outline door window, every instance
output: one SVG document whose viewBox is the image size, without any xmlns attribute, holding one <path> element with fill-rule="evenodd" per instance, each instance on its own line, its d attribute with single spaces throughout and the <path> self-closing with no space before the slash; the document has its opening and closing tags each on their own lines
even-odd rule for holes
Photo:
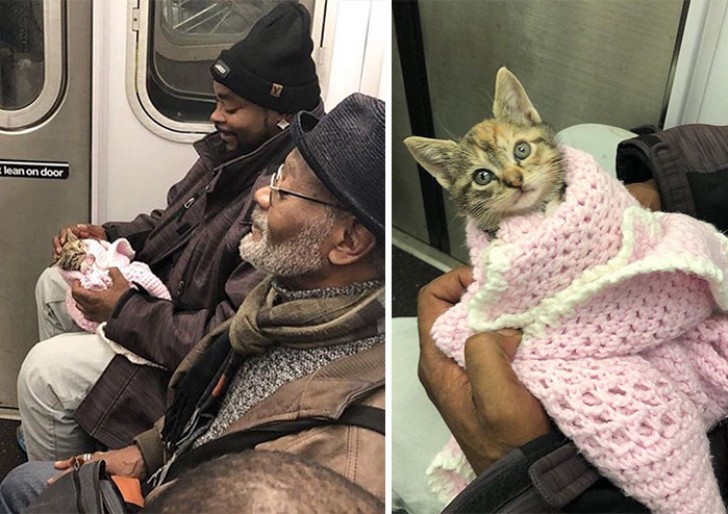
<svg viewBox="0 0 728 514">
<path fill-rule="evenodd" d="M 62 30 L 61 0 L 2 0 L 0 4 L 0 130 L 14 130 L 31 127 L 45 119 L 53 112 L 61 93 L 63 77 Z"/>
</svg>

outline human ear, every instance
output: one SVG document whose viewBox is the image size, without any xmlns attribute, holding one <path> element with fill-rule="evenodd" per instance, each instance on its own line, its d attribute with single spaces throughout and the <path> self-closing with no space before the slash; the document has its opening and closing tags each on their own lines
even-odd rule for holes
<svg viewBox="0 0 728 514">
<path fill-rule="evenodd" d="M 376 245 L 376 240 L 369 230 L 360 223 L 352 216 L 340 224 L 334 229 L 333 236 L 334 238 L 332 246 L 329 250 L 328 255 L 329 260 L 332 264 L 340 266 L 349 265 L 361 260 L 372 251 Z"/>
</svg>

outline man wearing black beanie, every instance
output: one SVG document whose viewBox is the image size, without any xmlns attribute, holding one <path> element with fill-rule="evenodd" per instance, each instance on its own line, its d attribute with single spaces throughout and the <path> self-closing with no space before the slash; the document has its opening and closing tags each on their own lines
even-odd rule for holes
<svg viewBox="0 0 728 514">
<path fill-rule="evenodd" d="M 101 226 L 82 224 L 63 228 L 53 240 L 54 253 L 58 254 L 70 231 L 80 237 L 113 241 L 125 237 L 136 251 L 136 260 L 147 263 L 168 288 L 172 301 L 156 298 L 127 282 L 117 271 L 111 270 L 112 285 L 104 291 L 88 291 L 77 285 L 72 288 L 73 299 L 88 320 L 105 323 L 105 336 L 159 366 L 137 365 L 115 352 L 96 334 L 83 333 L 65 311 L 66 284 L 54 266 L 42 274 L 36 289 L 41 340 L 27 355 L 18 378 L 18 396 L 29 460 L 54 460 L 93 450 L 99 442 L 113 449 L 130 443 L 134 435 L 149 427 L 165 410 L 165 388 L 172 371 L 202 336 L 233 315 L 262 275 L 239 257 L 238 243 L 251 230 L 250 214 L 254 206 L 252 192 L 270 181 L 264 176 L 274 172 L 294 146 L 287 125 L 299 110 L 310 110 L 323 115 L 317 75 L 311 55 L 310 15 L 302 5 L 285 0 L 259 19 L 244 39 L 222 53 L 210 68 L 217 105 L 210 118 L 218 130 L 194 144 L 200 158 L 184 178 L 169 190 L 167 208 L 140 215 L 130 222 L 110 222 Z"/>
<path fill-rule="evenodd" d="M 314 63 L 311 57 L 313 45 L 310 35 L 310 16 L 302 5 L 285 1 L 259 21 L 245 38 L 221 54 L 210 68 L 218 106 L 210 117 L 229 149 L 254 148 L 274 135 L 299 111 L 315 109 L 319 102 L 320 91 Z"/>
</svg>

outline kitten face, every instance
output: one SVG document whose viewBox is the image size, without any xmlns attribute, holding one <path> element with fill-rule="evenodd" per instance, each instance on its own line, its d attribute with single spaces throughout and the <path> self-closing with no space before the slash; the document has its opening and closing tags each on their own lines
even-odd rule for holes
<svg viewBox="0 0 728 514">
<path fill-rule="evenodd" d="M 546 203 L 560 199 L 564 174 L 561 154 L 555 141 L 553 131 L 543 123 L 517 79 L 503 67 L 498 73 L 494 106 L 494 118 L 485 120 L 475 126 L 458 142 L 415 137 L 406 138 L 405 143 L 415 159 L 447 189 L 460 211 L 471 215 L 481 230 L 496 230 L 503 218 L 545 208 Z"/>
<path fill-rule="evenodd" d="M 87 250 L 86 245 L 73 234 L 69 231 L 66 241 L 62 246 L 61 254 L 57 256 L 53 264 L 58 266 L 62 269 L 70 271 L 80 271 L 86 259 L 86 254 Z"/>
<path fill-rule="evenodd" d="M 501 220 L 508 216 L 522 214 L 541 208 L 558 194 L 563 184 L 563 173 L 560 154 L 549 130 L 543 126 L 527 127 L 517 126 L 495 120 L 486 120 L 472 128 L 453 150 L 448 153 L 448 189 L 453 200 L 461 211 L 471 215 L 482 230 L 492 230 L 498 227 Z"/>
</svg>

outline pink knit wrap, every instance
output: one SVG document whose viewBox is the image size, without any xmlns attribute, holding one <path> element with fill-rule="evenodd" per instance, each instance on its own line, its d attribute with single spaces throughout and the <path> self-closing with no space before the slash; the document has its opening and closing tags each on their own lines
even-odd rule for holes
<svg viewBox="0 0 728 514">
<path fill-rule="evenodd" d="M 680 214 L 653 213 L 640 208 L 622 185 L 602 170 L 592 156 L 564 147 L 567 166 L 565 201 L 549 216 L 539 213 L 506 219 L 493 241 L 469 222 L 467 232 L 475 280 L 459 303 L 439 318 L 431 330 L 438 346 L 462 366 L 464 341 L 475 332 L 519 327 L 524 334 L 512 366 L 521 381 L 540 401 L 562 431 L 573 440 L 590 462 L 624 491 L 657 512 L 725 512 L 712 469 L 706 431 L 728 414 L 728 319 L 723 312 L 728 306 L 728 240 L 712 226 Z M 454 495 L 473 474 L 453 441 L 428 470 L 431 483 L 443 498 Z"/>
<path fill-rule="evenodd" d="M 151 295 L 168 300 L 172 299 L 169 291 L 160 279 L 154 275 L 147 264 L 139 262 L 131 262 L 135 254 L 129 242 L 124 238 L 111 242 L 89 239 L 82 240 L 87 249 L 87 256 L 80 271 L 73 271 L 61 270 L 61 274 L 70 285 L 78 279 L 83 287 L 90 290 L 102 290 L 108 288 L 112 283 L 107 271 L 112 267 L 117 267 L 128 282 L 135 282 L 146 289 Z M 69 287 L 66 296 L 66 305 L 68 313 L 77 325 L 88 332 L 95 332 L 99 324 L 86 319 L 76 306 Z"/>
</svg>

